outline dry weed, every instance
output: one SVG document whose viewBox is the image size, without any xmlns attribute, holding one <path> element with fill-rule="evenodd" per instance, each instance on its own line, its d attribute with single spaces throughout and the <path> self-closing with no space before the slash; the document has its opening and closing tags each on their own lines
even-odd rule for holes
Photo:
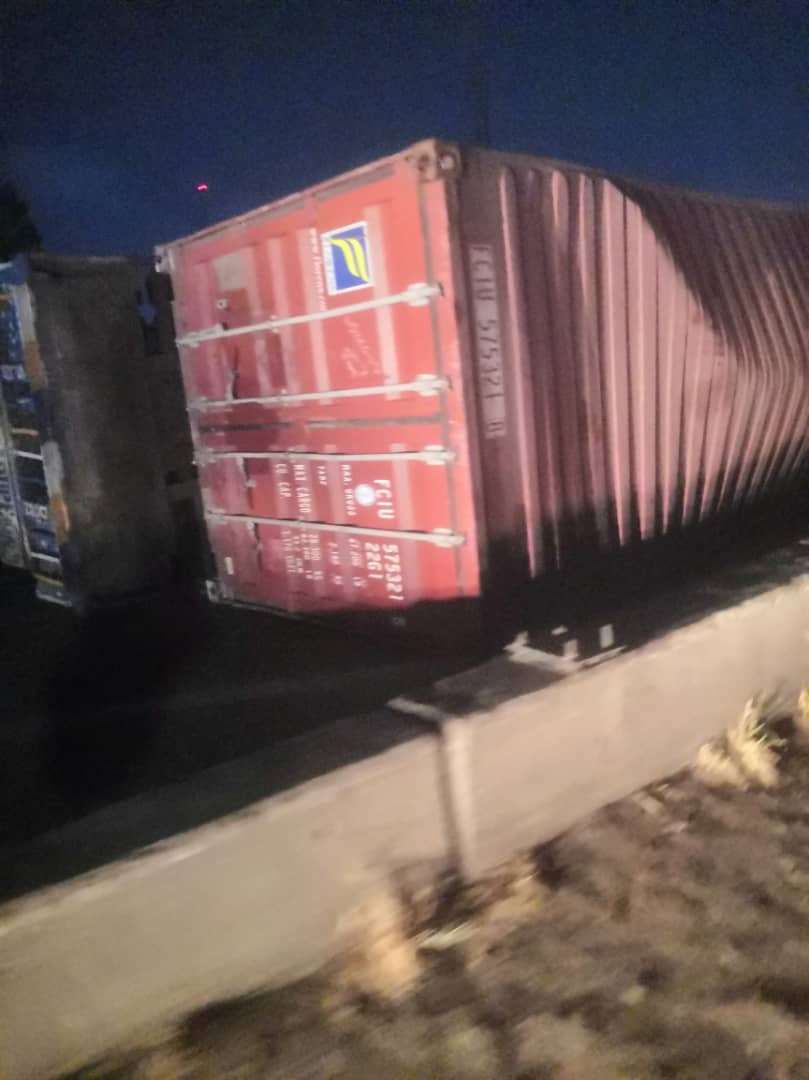
<svg viewBox="0 0 809 1080">
<path fill-rule="evenodd" d="M 538 878 L 533 860 L 529 856 L 521 855 L 516 857 L 504 866 L 498 875 L 499 893 L 481 912 L 480 922 L 489 926 L 508 923 L 512 924 L 534 917 L 540 913 L 546 898 L 544 887 Z"/>
<path fill-rule="evenodd" d="M 783 744 L 768 728 L 763 717 L 761 707 L 757 698 L 751 698 L 747 703 L 738 721 L 727 730 L 726 737 L 729 750 L 739 767 L 749 780 L 765 788 L 777 787 L 779 781 L 778 768 L 778 756 L 774 748 Z"/>
<path fill-rule="evenodd" d="M 466 890 L 456 911 L 456 917 L 423 932 L 417 939 L 420 948 L 432 951 L 459 948 L 464 950 L 468 962 L 473 964 L 483 957 L 492 946 L 500 943 L 511 931 L 540 913 L 546 899 L 546 890 L 537 877 L 533 860 L 528 856 L 520 855 L 509 861 L 487 878 Z"/>
<path fill-rule="evenodd" d="M 701 746 L 695 762 L 694 772 L 708 786 L 733 786 L 744 789 L 751 783 L 768 789 L 776 787 L 779 781 L 777 748 L 784 744 L 768 726 L 763 714 L 762 698 L 755 697 L 748 700 L 739 719 L 727 729 L 723 737 Z"/>
<path fill-rule="evenodd" d="M 168 1044 L 150 1051 L 138 1064 L 133 1074 L 134 1080 L 182 1080 L 191 1074 L 192 1068 L 189 1058 L 178 1045 Z"/>
<path fill-rule="evenodd" d="M 392 1001 L 403 997 L 415 987 L 422 974 L 421 950 L 433 951 L 461 947 L 476 955 L 519 925 L 540 912 L 545 898 L 545 889 L 537 877 L 533 861 L 528 856 L 517 856 L 476 886 L 462 891 L 440 925 L 415 933 L 412 915 L 392 891 L 379 893 L 353 911 L 338 929 L 347 936 L 350 943 L 326 1004 L 327 1011 L 337 1011 L 359 997 Z M 428 897 L 432 906 L 436 897 Z"/>
<path fill-rule="evenodd" d="M 415 941 L 407 935 L 405 914 L 398 898 L 391 893 L 379 893 L 357 908 L 340 928 L 348 933 L 353 943 L 348 952 L 338 978 L 339 986 L 353 995 L 393 1001 L 403 997 L 414 987 L 421 975 L 421 966 Z"/>
<path fill-rule="evenodd" d="M 809 688 L 804 688 L 798 697 L 797 710 L 795 717 L 795 726 L 803 735 L 809 735 Z"/>
<path fill-rule="evenodd" d="M 745 789 L 748 785 L 745 777 L 739 768 L 718 742 L 711 742 L 703 745 L 697 755 L 694 768 L 695 774 L 705 784 L 712 787 L 733 786 Z"/>
</svg>

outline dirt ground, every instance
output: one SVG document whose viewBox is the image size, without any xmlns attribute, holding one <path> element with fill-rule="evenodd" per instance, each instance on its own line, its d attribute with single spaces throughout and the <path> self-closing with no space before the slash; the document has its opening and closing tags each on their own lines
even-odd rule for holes
<svg viewBox="0 0 809 1080">
<path fill-rule="evenodd" d="M 434 1078 L 485 1080 L 798 1080 L 809 1075 L 809 746 L 793 735 L 781 761 L 779 788 L 773 791 L 706 788 L 687 772 L 606 808 L 530 856 L 530 881 L 515 882 L 513 870 L 427 916 L 411 908 L 406 933 L 421 973 L 412 991 L 393 1002 L 349 993 L 334 972 L 294 986 L 211 1007 L 155 1038 L 153 1044 L 74 1075 L 82 1080 L 181 1080 L 280 1078 L 294 1080 L 412 1080 Z"/>
</svg>

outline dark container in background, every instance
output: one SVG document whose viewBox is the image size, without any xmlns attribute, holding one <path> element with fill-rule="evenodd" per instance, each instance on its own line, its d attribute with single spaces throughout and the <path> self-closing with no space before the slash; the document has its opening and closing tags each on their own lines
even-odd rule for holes
<svg viewBox="0 0 809 1080">
<path fill-rule="evenodd" d="M 198 583 L 211 575 L 211 558 L 205 532 L 202 504 L 194 458 L 194 450 L 187 413 L 173 318 L 171 282 L 167 275 L 156 271 L 153 257 L 131 259 L 141 275 L 136 297 L 144 338 L 145 366 L 149 396 L 156 435 L 156 444 L 166 488 L 173 525 L 175 545 L 175 578 L 178 584 Z"/>
<path fill-rule="evenodd" d="M 120 258 L 79 258 L 34 254 L 0 267 L 0 296 L 6 317 L 1 329 L 3 420 L 19 522 L 22 527 L 27 562 L 36 578 L 39 596 L 88 609 L 164 587 L 171 580 L 174 536 L 148 383 L 143 331 L 137 305 L 139 272 L 131 260 Z"/>
</svg>

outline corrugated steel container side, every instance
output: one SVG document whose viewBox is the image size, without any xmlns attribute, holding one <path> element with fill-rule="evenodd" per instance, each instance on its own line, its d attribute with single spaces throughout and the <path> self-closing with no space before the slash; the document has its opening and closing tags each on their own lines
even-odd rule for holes
<svg viewBox="0 0 809 1080">
<path fill-rule="evenodd" d="M 21 332 L 22 347 L 12 404 L 6 396 L 15 477 L 25 514 L 36 514 L 36 521 L 25 518 L 29 560 L 42 597 L 89 606 L 163 585 L 169 577 L 173 538 L 146 381 L 143 336 L 136 304 L 137 274 L 128 259 L 77 259 L 37 254 L 15 261 L 7 275 Z"/>
<path fill-rule="evenodd" d="M 222 597 L 302 612 L 381 611 L 410 629 L 418 611 L 459 610 L 483 594 L 498 611 L 521 599 L 526 582 L 724 515 L 799 482 L 807 450 L 809 217 L 794 209 L 733 202 L 625 182 L 543 160 L 429 142 L 162 249 L 174 280 L 186 390 Z"/>
<path fill-rule="evenodd" d="M 527 553 L 533 576 L 583 563 L 595 552 L 647 541 L 730 514 L 803 483 L 809 432 L 809 212 L 797 208 L 734 201 L 617 180 L 537 159 L 473 150 L 466 152 L 461 186 L 462 230 L 469 262 L 478 244 L 492 247 L 502 299 L 508 428 L 499 437 L 513 468 L 484 452 L 491 526 L 513 537 L 524 507 Z"/>
</svg>

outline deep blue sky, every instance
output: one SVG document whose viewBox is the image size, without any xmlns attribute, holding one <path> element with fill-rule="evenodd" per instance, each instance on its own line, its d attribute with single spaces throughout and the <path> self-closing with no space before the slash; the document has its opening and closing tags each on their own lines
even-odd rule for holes
<svg viewBox="0 0 809 1080">
<path fill-rule="evenodd" d="M 425 3 L 415 0 L 265 2 L 185 0 L 12 0 L 3 16 L 0 170 L 12 173 L 30 201 L 49 249 L 96 254 L 143 251 L 212 220 L 234 214 L 432 134 L 472 140 L 481 128 L 471 77 L 481 50 L 489 69 L 491 142 L 495 147 L 533 152 L 633 175 L 720 192 L 809 201 L 809 4 L 802 0 L 536 2 L 481 2 L 483 34 L 475 35 L 474 0 Z M 205 207 L 194 186 L 202 179 L 211 186 Z"/>
</svg>

